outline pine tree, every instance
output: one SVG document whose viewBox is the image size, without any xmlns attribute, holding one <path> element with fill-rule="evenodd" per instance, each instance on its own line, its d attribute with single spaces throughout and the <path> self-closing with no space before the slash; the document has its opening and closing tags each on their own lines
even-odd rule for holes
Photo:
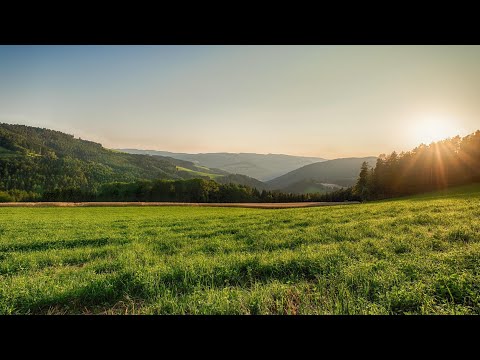
<svg viewBox="0 0 480 360">
<path fill-rule="evenodd" d="M 370 182 L 371 184 L 370 177 L 371 172 L 369 171 L 369 167 L 367 162 L 363 162 L 361 166 L 361 170 L 356 184 L 354 188 L 354 195 L 360 196 L 359 197 L 363 200 L 367 200 L 369 196 L 369 191 L 368 186 Z"/>
</svg>

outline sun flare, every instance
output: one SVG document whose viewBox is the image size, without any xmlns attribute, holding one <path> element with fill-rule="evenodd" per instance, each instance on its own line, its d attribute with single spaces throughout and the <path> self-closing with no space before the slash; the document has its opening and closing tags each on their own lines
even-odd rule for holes
<svg viewBox="0 0 480 360">
<path fill-rule="evenodd" d="M 458 135 L 459 135 L 459 131 L 455 128 L 453 120 L 440 116 L 428 116 L 417 120 L 414 125 L 412 131 L 414 137 L 417 143 L 421 143 L 428 144 Z"/>
</svg>

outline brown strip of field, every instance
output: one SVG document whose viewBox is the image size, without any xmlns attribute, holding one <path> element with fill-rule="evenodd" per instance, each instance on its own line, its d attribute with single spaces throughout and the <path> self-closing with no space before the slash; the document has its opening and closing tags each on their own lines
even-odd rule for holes
<svg viewBox="0 0 480 360">
<path fill-rule="evenodd" d="M 94 206 L 101 207 L 114 207 L 137 206 L 193 206 L 216 207 L 232 207 L 251 208 L 274 209 L 290 208 L 311 207 L 323 206 L 342 205 L 355 204 L 360 203 L 352 201 L 350 202 L 344 201 L 346 202 L 303 202 L 281 203 L 193 203 L 171 202 L 18 202 L 14 203 L 10 202 L 6 203 L 0 203 L 0 207 L 90 207 Z"/>
</svg>

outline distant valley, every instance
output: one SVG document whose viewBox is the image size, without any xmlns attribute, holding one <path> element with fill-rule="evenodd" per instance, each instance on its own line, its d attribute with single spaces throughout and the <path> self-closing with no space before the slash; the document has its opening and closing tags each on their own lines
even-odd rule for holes
<svg viewBox="0 0 480 360">
<path fill-rule="evenodd" d="M 307 157 L 277 154 L 236 153 L 202 153 L 198 154 L 176 153 L 164 151 L 129 149 L 117 149 L 117 150 L 133 154 L 140 154 L 153 155 L 172 158 L 189 161 L 202 166 L 223 170 L 233 174 L 241 174 L 263 181 L 267 181 L 309 164 L 325 161 L 327 159 L 315 157 Z"/>
<path fill-rule="evenodd" d="M 273 154 L 237 153 L 209 153 L 197 154 L 175 153 L 164 151 L 129 149 L 120 149 L 122 151 L 133 154 L 144 154 L 179 159 L 193 163 L 197 166 L 202 166 L 217 170 L 235 174 L 228 177 L 218 177 L 215 181 L 227 181 L 227 179 L 236 179 L 236 183 L 255 187 L 260 190 L 276 190 L 301 194 L 312 193 L 324 193 L 355 185 L 361 165 L 365 160 L 370 166 L 375 166 L 376 157 L 343 158 L 331 160 L 320 158 Z"/>
<path fill-rule="evenodd" d="M 343 187 L 348 187 L 354 185 L 358 177 L 360 167 L 365 160 L 370 166 L 375 166 L 376 157 L 362 157 L 360 158 L 343 158 L 325 161 L 307 165 L 276 178 L 266 182 L 271 189 L 294 189 L 298 192 L 302 193 L 309 189 L 308 192 L 315 192 L 315 187 L 320 191 L 330 186 L 324 184 L 334 184 Z"/>
<path fill-rule="evenodd" d="M 220 153 L 186 154 L 161 151 L 128 149 L 114 150 L 104 148 L 101 144 L 76 138 L 71 135 L 57 131 L 20 125 L 0 124 L 0 191 L 6 191 L 15 198 L 29 197 L 65 190 L 78 189 L 82 191 L 96 191 L 106 183 L 128 183 L 145 180 L 183 180 L 196 179 L 213 180 L 219 184 L 233 184 L 263 191 L 277 191 L 289 194 L 326 193 L 354 185 L 357 179 L 362 162 L 366 161 L 371 165 L 375 165 L 376 157 L 327 160 L 322 158 L 272 154 L 238 153 Z"/>
</svg>

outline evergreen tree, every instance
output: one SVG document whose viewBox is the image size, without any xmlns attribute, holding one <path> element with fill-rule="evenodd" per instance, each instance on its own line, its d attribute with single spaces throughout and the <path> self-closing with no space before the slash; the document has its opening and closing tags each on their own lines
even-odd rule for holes
<svg viewBox="0 0 480 360">
<path fill-rule="evenodd" d="M 363 200 L 367 200 L 369 197 L 369 186 L 371 182 L 371 181 L 370 177 L 371 173 L 367 162 L 363 162 L 361 166 L 361 168 L 359 176 L 356 184 L 353 189 L 353 193 L 358 196 Z"/>
</svg>

